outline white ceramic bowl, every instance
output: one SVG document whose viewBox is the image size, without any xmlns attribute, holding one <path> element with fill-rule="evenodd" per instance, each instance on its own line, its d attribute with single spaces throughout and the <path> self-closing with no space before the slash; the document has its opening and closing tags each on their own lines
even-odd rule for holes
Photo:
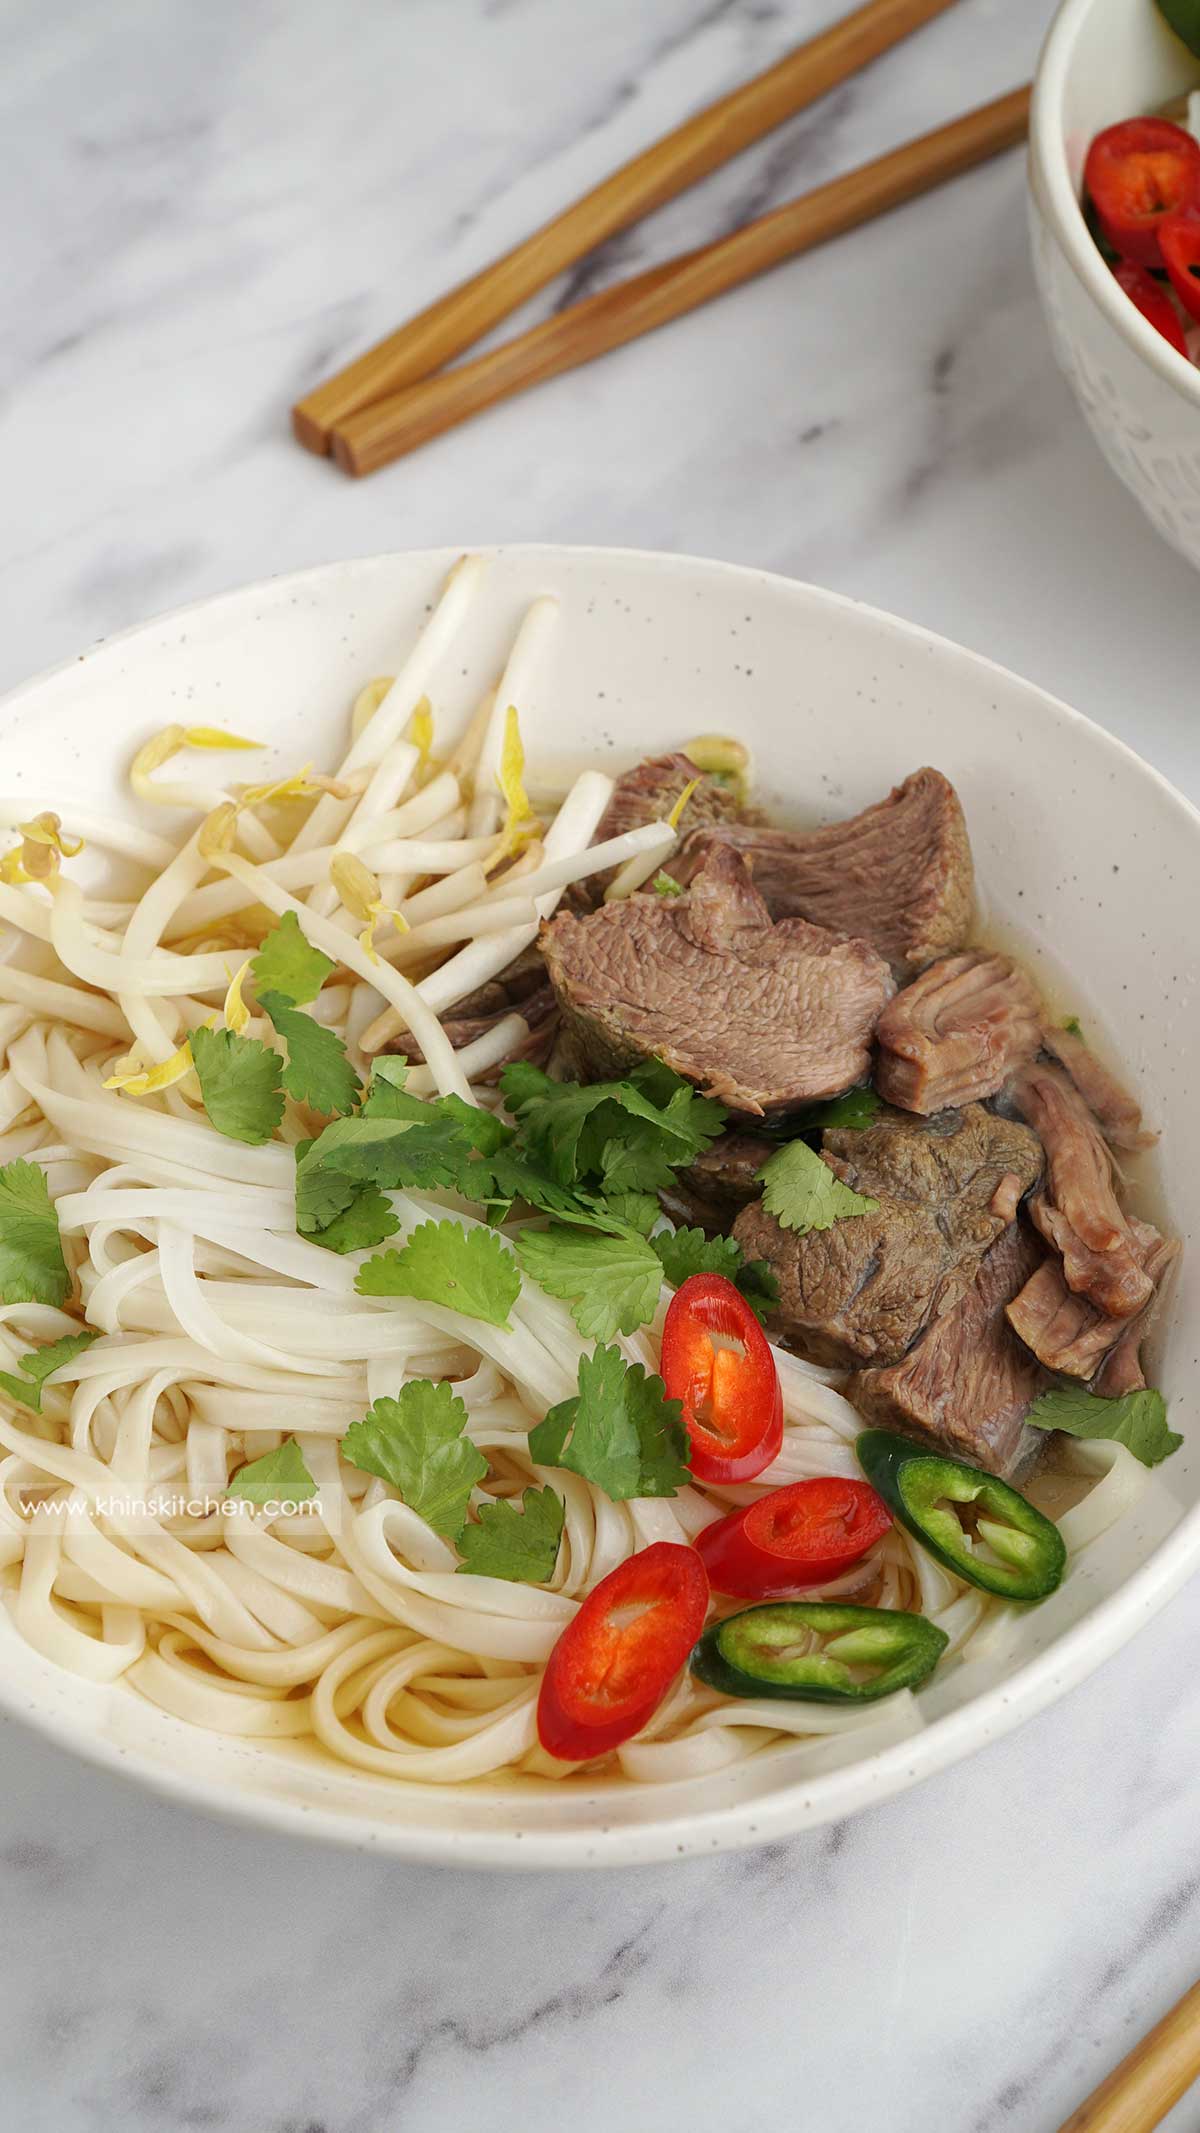
<svg viewBox="0 0 1200 2133">
<path fill-rule="evenodd" d="M 704 729 L 735 729 L 755 748 L 764 793 L 811 820 L 845 815 L 878 797 L 914 766 L 932 762 L 954 779 L 965 805 L 989 927 L 1023 938 L 1056 998 L 1114 1044 L 1165 1133 L 1168 1220 L 1187 1241 L 1200 1223 L 1200 1112 L 1189 1078 L 1200 1049 L 1200 993 L 1191 894 L 1200 866 L 1200 816 L 1120 743 L 1031 685 L 924 631 L 814 588 L 725 564 L 638 553 L 528 548 L 496 552 L 477 615 L 432 692 L 448 723 L 492 680 L 524 604 L 546 590 L 562 601 L 561 632 L 524 721 L 530 749 L 657 750 Z M 1140 1506 L 1090 1550 L 1056 1596 L 1024 1619 L 1013 1652 L 945 1669 L 921 1695 L 924 1731 L 870 1756 L 844 1741 L 772 1752 L 689 1784 L 510 1783 L 445 1790 L 350 1773 L 297 1743 L 276 1748 L 198 1731 L 154 1708 L 127 1686 L 95 1687 L 57 1669 L 20 1642 L 0 1608 L 0 1706 L 76 1752 L 197 1807 L 395 1855 L 481 1865 L 582 1865 L 649 1860 L 772 1839 L 877 1801 L 976 1749 L 1060 1696 L 1129 1637 L 1185 1579 L 1200 1558 L 1200 1453 L 1192 1332 L 1200 1307 L 1200 1252 L 1185 1249 L 1181 1284 L 1161 1346 L 1158 1373 L 1187 1446 L 1157 1474 Z M 270 739 L 287 763 L 335 760 L 352 696 L 366 678 L 393 670 L 453 557 L 407 554 L 332 565 L 233 593 L 127 633 L 19 690 L 0 705 L 5 787 L 63 794 L 127 808 L 122 777 L 134 746 L 171 717 L 232 726 Z"/>
<path fill-rule="evenodd" d="M 1083 166 L 1090 141 L 1099 130 L 1117 120 L 1155 110 L 1200 82 L 1200 64 L 1165 25 L 1152 0 L 1064 0 L 1045 42 L 1036 77 L 1030 125 L 1029 183 L 1035 273 L 1055 352 L 1103 452 L 1162 535 L 1200 568 L 1200 370 L 1175 351 L 1126 298 L 1091 238 L 1080 205 Z"/>
</svg>

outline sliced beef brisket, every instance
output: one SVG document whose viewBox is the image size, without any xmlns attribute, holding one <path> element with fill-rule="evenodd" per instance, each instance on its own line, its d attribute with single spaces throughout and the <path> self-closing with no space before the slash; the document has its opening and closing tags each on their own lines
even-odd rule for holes
<svg viewBox="0 0 1200 2133">
<path fill-rule="evenodd" d="M 1149 1334 L 1163 1294 L 1168 1274 L 1182 1247 L 1177 1240 L 1159 1238 L 1157 1245 L 1148 1252 L 1144 1262 L 1146 1271 L 1155 1284 L 1154 1292 L 1147 1306 L 1132 1318 L 1122 1322 L 1120 1333 L 1097 1377 L 1093 1389 L 1106 1397 L 1119 1397 L 1126 1393 L 1144 1389 L 1147 1382 L 1142 1368 L 1141 1347 Z"/>
<path fill-rule="evenodd" d="M 894 987 L 885 962 L 863 941 L 843 939 L 800 919 L 774 924 L 739 855 L 720 844 L 710 852 L 682 898 L 635 895 L 580 917 L 564 912 L 542 929 L 541 946 L 573 1049 L 593 1076 L 616 1075 L 652 1054 L 736 1110 L 758 1116 L 842 1092 L 866 1076 L 873 1028 Z"/>
<path fill-rule="evenodd" d="M 1067 1288 L 1087 1298 L 1101 1314 L 1125 1319 L 1144 1307 L 1154 1287 L 1144 1267 L 1130 1223 L 1116 1199 L 1111 1154 L 1093 1115 L 1068 1076 L 1057 1066 L 1036 1062 L 1023 1070 L 1014 1086 L 1017 1104 L 1044 1144 L 1047 1165 L 1045 1189 L 1034 1198 L 1030 1212 L 1039 1231 L 1061 1254 Z"/>
<path fill-rule="evenodd" d="M 836 1365 L 897 1362 L 932 1320 L 952 1308 L 974 1279 L 982 1257 L 1010 1224 L 1017 1202 L 1041 1174 L 1041 1152 L 1034 1135 L 1019 1123 L 972 1105 L 927 1121 L 884 1110 L 867 1129 L 826 1131 L 823 1158 L 847 1185 L 879 1202 L 875 1210 L 836 1222 L 828 1230 L 800 1233 L 783 1228 L 759 1201 L 743 1210 L 732 1231 L 748 1257 L 768 1258 L 781 1288 L 775 1328 L 812 1358 Z"/>
<path fill-rule="evenodd" d="M 934 958 L 962 947 L 969 933 L 973 904 L 973 865 L 963 813 L 954 788 L 940 772 L 925 767 L 909 776 L 887 798 L 850 819 L 805 832 L 740 825 L 693 831 L 672 870 L 684 878 L 719 840 L 732 843 L 749 861 L 773 918 L 801 917 L 841 933 L 870 941 L 902 977 L 912 974 Z"/>
<path fill-rule="evenodd" d="M 1029 1464 L 1043 1438 L 1025 1427 L 1024 1418 L 1046 1380 L 1038 1363 L 1010 1328 L 1004 1312 L 1013 1297 L 1024 1288 L 1037 1267 L 1042 1247 L 1022 1222 L 1011 1225 L 982 1260 L 972 1285 L 951 1309 L 938 1318 L 908 1355 L 890 1367 L 858 1371 L 848 1381 L 847 1394 L 862 1414 L 873 1423 L 902 1432 L 999 1475 L 1009 1476 Z"/>
<path fill-rule="evenodd" d="M 736 820 L 739 805 L 733 790 L 700 770 L 686 753 L 677 751 L 643 761 L 619 777 L 594 839 L 600 843 L 642 824 L 666 818 L 689 784 L 696 783 L 683 811 L 679 825 L 682 836 L 707 824 Z"/>
<path fill-rule="evenodd" d="M 1155 1144 L 1159 1135 L 1144 1128 L 1140 1104 L 1090 1048 L 1078 1032 L 1047 1024 L 1042 1031 L 1042 1044 L 1062 1065 L 1099 1124 L 1105 1137 L 1113 1147 L 1126 1152 L 1135 1152 Z"/>
<path fill-rule="evenodd" d="M 1121 1390 L 1131 1389 L 1134 1372 L 1140 1380 L 1138 1351 L 1152 1303 L 1133 1319 L 1108 1316 L 1082 1295 L 1074 1294 L 1068 1287 L 1058 1258 L 1047 1258 L 1008 1307 L 1007 1316 L 1016 1333 L 1048 1369 L 1087 1381 L 1093 1379 L 1111 1356 L 1119 1381 Z M 1129 1225 L 1140 1263 L 1156 1289 L 1179 1247 L 1162 1237 L 1152 1225 L 1133 1219 Z M 1123 1348 L 1120 1359 L 1114 1354 L 1119 1344 Z"/>
<path fill-rule="evenodd" d="M 1086 1296 L 1071 1292 L 1058 1257 L 1048 1257 L 1008 1307 L 1007 1316 L 1017 1334 L 1048 1369 L 1089 1381 L 1130 1323 L 1127 1319 L 1112 1317 L 1099 1310 Z M 1141 1266 L 1148 1272 L 1152 1261 L 1158 1265 L 1165 1242 L 1152 1226 L 1133 1220 L 1129 1226 Z"/>
<path fill-rule="evenodd" d="M 687 754 L 678 751 L 642 761 L 619 778 L 592 841 L 599 843 L 647 823 L 666 819 L 690 783 L 696 784 L 683 809 L 678 826 L 681 838 L 710 826 L 737 823 L 740 808 L 734 791 L 712 776 L 701 773 Z M 588 910 L 600 902 L 616 868 L 573 885 L 566 900 L 569 909 Z"/>
<path fill-rule="evenodd" d="M 1041 1005 L 1032 983 L 1010 958 L 980 950 L 972 950 L 934 962 L 888 1004 L 876 1028 L 880 1052 L 875 1079 L 880 1093 L 891 1103 L 923 1115 L 996 1095 L 1016 1068 L 1035 1058 L 1041 1042 Z"/>
</svg>

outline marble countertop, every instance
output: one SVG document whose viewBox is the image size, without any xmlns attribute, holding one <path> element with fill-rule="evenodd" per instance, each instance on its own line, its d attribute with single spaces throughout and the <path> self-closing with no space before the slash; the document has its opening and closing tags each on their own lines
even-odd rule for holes
<svg viewBox="0 0 1200 2133">
<path fill-rule="evenodd" d="M 0 112 L 7 171 L 0 371 L 5 684 L 149 613 L 261 575 L 377 548 L 529 538 L 631 543 L 726 556 L 817 580 L 912 616 L 1034 677 L 1121 734 L 1200 800 L 1194 577 L 1158 540 L 1101 462 L 1049 357 L 1029 270 L 1016 155 L 684 322 L 493 414 L 365 484 L 352 484 L 290 443 L 285 411 L 303 387 L 519 236 L 691 109 L 763 66 L 828 15 L 819 0 L 338 0 L 106 0 L 12 0 L 0 20 Z M 201 1820 L 83 1768 L 11 1725 L 3 1730 L 0 1879 L 8 1925 L 0 2045 L 8 2112 L 31 2133 L 231 2128 L 237 2133 L 433 2133 L 475 2122 L 501 2133 L 803 2129 L 803 2133 L 1048 2133 L 1200 1969 L 1200 1866 L 1194 1805 L 1200 1593 L 1193 1589 L 1093 1680 L 1015 1736 L 883 1809 L 761 1853 L 588 1878 L 463 1876 L 332 1854 Z M 688 198 L 607 247 L 589 286 L 709 235 L 1029 75 L 1048 0 L 964 0 L 956 11 Z M 1194 2098 L 1168 2120 L 1172 2133 L 1200 2124 Z"/>
</svg>

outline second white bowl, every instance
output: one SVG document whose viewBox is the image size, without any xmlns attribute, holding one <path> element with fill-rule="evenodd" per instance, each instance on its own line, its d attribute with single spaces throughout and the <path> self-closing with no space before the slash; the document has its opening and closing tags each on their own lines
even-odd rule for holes
<svg viewBox="0 0 1200 2133">
<path fill-rule="evenodd" d="M 1034 270 L 1057 359 L 1105 456 L 1161 533 L 1200 569 L 1200 369 L 1188 362 L 1143 318 L 1118 285 L 1087 228 L 1080 202 L 1083 164 L 1093 135 L 1118 120 L 1157 109 L 1200 82 L 1200 64 L 1166 26 L 1151 0 L 1064 0 L 1044 46 L 1036 76 L 1030 124 L 1029 176 Z"/>
</svg>

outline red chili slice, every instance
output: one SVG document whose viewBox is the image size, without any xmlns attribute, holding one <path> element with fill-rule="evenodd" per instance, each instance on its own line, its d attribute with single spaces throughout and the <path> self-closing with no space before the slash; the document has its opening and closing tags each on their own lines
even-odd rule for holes
<svg viewBox="0 0 1200 2133">
<path fill-rule="evenodd" d="M 709 1599 L 708 1577 L 693 1548 L 662 1541 L 651 1545 L 619 1565 L 589 1594 L 551 1652 L 538 1699 L 538 1735 L 544 1751 L 561 1760 L 586 1761 L 621 1744 L 646 1724 L 686 1661 L 702 1627 Z"/>
<path fill-rule="evenodd" d="M 702 1530 L 695 1542 L 714 1591 L 747 1598 L 782 1598 L 836 1577 L 862 1558 L 889 1530 L 893 1519 L 881 1497 L 864 1481 L 830 1476 L 809 1479 L 782 1487 Z"/>
<path fill-rule="evenodd" d="M 1159 240 L 1162 257 L 1179 300 L 1192 318 L 1200 321 L 1200 206 L 1192 205 L 1166 218 L 1160 227 Z M 1187 354 L 1186 342 L 1176 319 L 1179 338 L 1174 344 Z"/>
<path fill-rule="evenodd" d="M 1096 136 L 1088 150 L 1083 179 L 1106 238 L 1122 256 L 1149 268 L 1163 265 L 1158 236 L 1163 220 L 1180 208 L 1200 203 L 1200 142 L 1174 122 L 1156 118 L 1134 118 L 1109 127 Z"/>
<path fill-rule="evenodd" d="M 731 1281 L 718 1274 L 696 1274 L 681 1284 L 667 1311 L 662 1340 L 661 1371 L 668 1397 L 681 1399 L 690 1442 L 689 1465 L 697 1480 L 726 1484 L 745 1482 L 759 1475 L 779 1453 L 783 1431 L 782 1393 L 772 1352 L 755 1313 Z"/>
<path fill-rule="evenodd" d="M 1143 268 L 1130 261 L 1121 261 L 1112 269 L 1119 284 L 1145 318 L 1180 354 L 1187 356 L 1187 344 L 1179 317 L 1162 286 Z M 1200 305 L 1200 281 L 1196 281 L 1190 308 Z M 1165 247 L 1168 224 L 1164 224 L 1164 234 L 1160 234 L 1160 243 Z M 1200 219 L 1195 226 L 1200 240 Z"/>
</svg>

